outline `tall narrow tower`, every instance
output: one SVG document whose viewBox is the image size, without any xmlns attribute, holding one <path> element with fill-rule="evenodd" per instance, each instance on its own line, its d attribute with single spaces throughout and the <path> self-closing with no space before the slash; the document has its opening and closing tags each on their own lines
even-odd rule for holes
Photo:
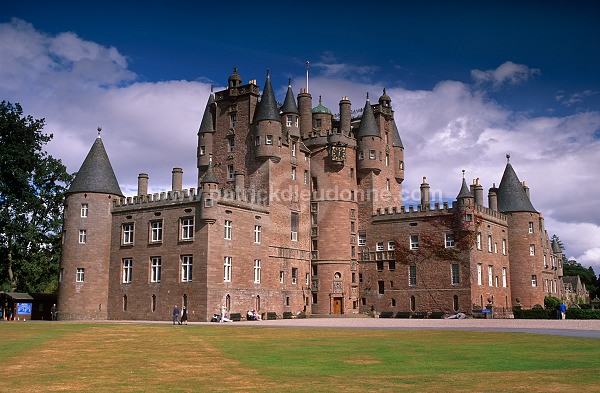
<svg viewBox="0 0 600 393">
<path fill-rule="evenodd" d="M 102 141 L 99 128 L 97 137 L 75 178 L 66 194 L 64 214 L 63 236 L 58 303 L 60 319 L 107 319 L 108 287 L 112 218 L 111 209 L 114 199 L 123 196 Z"/>
</svg>

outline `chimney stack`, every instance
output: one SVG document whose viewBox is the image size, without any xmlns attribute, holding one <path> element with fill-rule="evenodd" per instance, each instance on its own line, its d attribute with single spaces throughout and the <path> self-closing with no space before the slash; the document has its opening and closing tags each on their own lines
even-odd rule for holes
<svg viewBox="0 0 600 393">
<path fill-rule="evenodd" d="M 430 204 L 430 187 L 426 180 L 426 177 L 423 177 L 423 182 L 420 186 L 421 196 L 421 206 L 423 210 L 429 210 L 431 205 Z"/>
<path fill-rule="evenodd" d="M 182 168 L 173 168 L 172 173 L 172 191 L 176 191 L 180 192 L 182 189 L 183 172 Z"/>
<path fill-rule="evenodd" d="M 144 173 L 140 173 L 138 176 L 138 196 L 147 195 L 148 193 L 148 178 L 149 180 L 148 174 Z"/>
</svg>

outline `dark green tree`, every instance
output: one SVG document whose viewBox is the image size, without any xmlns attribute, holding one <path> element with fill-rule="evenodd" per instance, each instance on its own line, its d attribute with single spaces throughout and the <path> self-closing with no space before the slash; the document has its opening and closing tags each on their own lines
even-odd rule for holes
<svg viewBox="0 0 600 393">
<path fill-rule="evenodd" d="M 23 115 L 21 105 L 4 101 L 0 102 L 0 286 L 2 290 L 51 293 L 56 291 L 59 267 L 61 234 L 61 222 L 65 190 L 72 179 L 62 162 L 47 154 L 43 149 L 53 136 L 42 132 L 46 120 Z"/>
</svg>

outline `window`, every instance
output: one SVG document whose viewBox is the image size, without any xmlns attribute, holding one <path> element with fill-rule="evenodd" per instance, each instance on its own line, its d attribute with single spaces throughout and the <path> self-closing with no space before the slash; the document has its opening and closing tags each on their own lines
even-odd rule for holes
<svg viewBox="0 0 600 393">
<path fill-rule="evenodd" d="M 382 272 L 383 270 L 383 261 L 378 261 L 376 262 L 377 270 L 378 272 Z"/>
<path fill-rule="evenodd" d="M 370 150 L 369 153 L 369 159 L 376 159 L 376 151 L 374 150 Z"/>
<path fill-rule="evenodd" d="M 286 125 L 287 127 L 291 127 L 293 123 L 293 116 L 291 115 L 287 115 L 286 118 Z"/>
<path fill-rule="evenodd" d="M 291 169 L 291 178 L 294 182 L 296 179 L 296 169 L 297 168 L 293 167 Z"/>
<path fill-rule="evenodd" d="M 473 221 L 473 215 L 469 213 L 470 214 L 466 214 L 465 217 L 465 219 L 463 219 L 467 222 L 469 222 Z"/>
<path fill-rule="evenodd" d="M 477 279 L 478 285 L 482 285 L 482 264 L 477 264 Z"/>
<path fill-rule="evenodd" d="M 404 165 L 402 160 L 399 160 L 399 169 L 403 170 L 404 169 Z"/>
<path fill-rule="evenodd" d="M 529 222 L 528 233 L 530 234 L 534 233 L 534 227 L 533 222 Z"/>
<path fill-rule="evenodd" d="M 181 258 L 181 282 L 191 282 L 192 280 L 193 266 L 193 256 L 191 255 L 182 255 Z"/>
<path fill-rule="evenodd" d="M 460 284 L 459 265 L 460 264 L 455 263 L 451 265 L 451 275 L 452 285 L 458 285 Z"/>
<path fill-rule="evenodd" d="M 350 168 L 350 179 L 354 179 L 354 168 Z"/>
<path fill-rule="evenodd" d="M 64 268 L 61 268 L 59 272 L 59 282 L 63 282 L 64 278 Z"/>
<path fill-rule="evenodd" d="M 237 121 L 237 117 L 235 113 L 231 113 L 233 114 L 230 114 L 230 122 L 231 128 L 235 128 L 236 126 Z"/>
<path fill-rule="evenodd" d="M 152 222 L 151 223 L 151 242 L 162 242 L 163 232 L 163 230 L 162 221 L 154 221 Z"/>
<path fill-rule="evenodd" d="M 297 280 L 298 270 L 297 268 L 293 268 L 291 269 L 292 279 L 292 284 L 297 284 Z"/>
<path fill-rule="evenodd" d="M 212 199 L 210 198 L 206 198 L 208 199 L 205 199 L 204 203 L 204 207 L 212 207 Z"/>
<path fill-rule="evenodd" d="M 358 239 L 358 245 L 361 246 L 366 246 L 366 232 L 359 232 Z"/>
<path fill-rule="evenodd" d="M 410 235 L 410 250 L 418 250 L 419 248 L 419 240 L 418 235 Z"/>
<path fill-rule="evenodd" d="M 79 243 L 81 244 L 85 244 L 86 242 L 87 237 L 87 233 L 85 229 L 83 229 L 79 231 Z"/>
<path fill-rule="evenodd" d="M 529 247 L 530 252 L 530 256 L 535 256 L 535 245 L 533 244 L 532 243 Z"/>
<path fill-rule="evenodd" d="M 445 248 L 454 248 L 455 246 L 455 242 L 454 237 L 452 233 L 445 233 Z"/>
<path fill-rule="evenodd" d="M 228 257 L 224 257 L 224 282 L 231 282 L 232 272 L 232 257 L 226 256 Z"/>
<path fill-rule="evenodd" d="M 181 239 L 184 240 L 189 240 L 193 239 L 194 226 L 194 222 L 193 218 L 182 218 L 181 221 Z"/>
<path fill-rule="evenodd" d="M 360 149 L 358 156 L 359 160 L 363 160 L 364 158 L 364 152 L 361 150 Z"/>
<path fill-rule="evenodd" d="M 76 271 L 76 282 L 82 283 L 83 281 L 84 283 L 84 278 L 85 270 L 84 268 L 77 268 Z"/>
<path fill-rule="evenodd" d="M 284 271 L 280 271 L 279 278 L 280 283 L 283 284 L 284 282 Z"/>
<path fill-rule="evenodd" d="M 309 273 L 306 273 L 305 276 L 305 284 L 308 286 L 310 283 L 310 277 Z"/>
<path fill-rule="evenodd" d="M 409 286 L 416 286 L 417 284 L 417 278 L 416 269 L 416 265 L 409 265 Z"/>
<path fill-rule="evenodd" d="M 232 238 L 232 221 L 228 220 L 225 220 L 224 225 L 224 239 L 229 240 L 233 239 Z"/>
<path fill-rule="evenodd" d="M 477 245 L 477 249 L 480 250 L 482 249 L 482 236 L 481 232 L 478 232 L 477 235 L 476 241 Z"/>
<path fill-rule="evenodd" d="M 355 221 L 350 221 L 350 227 L 351 233 L 355 233 L 356 231 L 355 232 L 356 226 Z"/>
<path fill-rule="evenodd" d="M 293 241 L 297 241 L 298 239 L 298 217 L 299 217 L 297 212 L 292 212 L 291 215 L 291 240 Z"/>
<path fill-rule="evenodd" d="M 387 246 L 389 251 L 391 251 L 395 250 L 395 241 L 388 241 L 388 246 Z"/>
<path fill-rule="evenodd" d="M 548 267 L 547 258 L 546 254 L 543 255 L 543 259 L 544 267 L 546 268 Z"/>
<path fill-rule="evenodd" d="M 292 142 L 291 145 L 291 153 L 292 157 L 296 157 L 297 147 L 297 146 L 296 142 Z"/>
<path fill-rule="evenodd" d="M 503 238 L 502 241 L 502 254 L 505 255 L 506 255 L 507 250 L 506 247 L 506 239 Z"/>
<path fill-rule="evenodd" d="M 305 185 L 308 185 L 309 178 L 308 174 L 308 170 L 304 170 L 304 174 L 303 181 Z"/>
<path fill-rule="evenodd" d="M 385 292 L 385 286 L 384 281 L 380 280 L 382 281 L 378 281 L 378 293 L 380 294 L 384 294 Z"/>
<path fill-rule="evenodd" d="M 234 137 L 229 137 L 228 140 L 228 151 L 230 152 L 234 152 L 235 144 Z"/>
<path fill-rule="evenodd" d="M 161 258 L 159 257 L 152 257 L 151 260 L 151 282 L 156 283 L 157 283 L 161 281 Z"/>
<path fill-rule="evenodd" d="M 273 136 L 271 135 L 266 135 L 265 144 L 268 145 L 272 145 L 273 143 Z"/>
<path fill-rule="evenodd" d="M 458 295 L 454 295 L 453 298 L 453 310 L 456 312 L 460 311 L 459 310 L 459 302 Z"/>
<path fill-rule="evenodd" d="M 488 266 L 488 286 L 491 287 L 493 286 L 493 266 L 489 265 L 491 266 Z"/>
<path fill-rule="evenodd" d="M 416 309 L 416 299 L 414 295 L 410 297 L 410 311 L 414 312 Z"/>
<path fill-rule="evenodd" d="M 488 234 L 488 252 L 492 252 L 492 235 L 490 234 Z"/>
<path fill-rule="evenodd" d="M 261 281 L 261 260 L 257 259 L 255 259 L 254 262 L 254 283 L 260 283 Z"/>
<path fill-rule="evenodd" d="M 502 287 L 506 288 L 507 286 L 507 271 L 506 267 L 503 267 L 502 270 Z"/>
<path fill-rule="evenodd" d="M 200 146 L 200 156 L 202 156 L 206 154 L 206 147 L 204 146 Z"/>
<path fill-rule="evenodd" d="M 531 281 L 532 287 L 537 287 L 537 275 L 532 275 L 531 277 Z"/>
<path fill-rule="evenodd" d="M 316 128 L 320 128 L 322 125 L 322 119 L 316 119 Z"/>
<path fill-rule="evenodd" d="M 386 179 L 386 191 L 390 191 L 391 186 L 390 181 L 390 179 Z"/>
<path fill-rule="evenodd" d="M 386 153 L 385 160 L 385 165 L 388 166 L 389 166 L 389 157 L 390 159 L 389 153 Z"/>
<path fill-rule="evenodd" d="M 376 245 L 376 250 L 379 251 L 384 251 L 384 242 L 377 242 Z"/>
<path fill-rule="evenodd" d="M 353 244 L 351 247 L 351 258 L 355 258 L 356 256 L 356 248 Z"/>
<path fill-rule="evenodd" d="M 294 123 L 297 128 L 299 125 L 299 116 L 295 116 L 295 123 Z"/>
<path fill-rule="evenodd" d="M 255 138 L 255 146 L 259 146 L 260 144 L 260 138 L 261 137 L 257 136 Z"/>
<path fill-rule="evenodd" d="M 261 226 L 257 225 L 255 225 L 254 228 L 254 243 L 259 244 L 261 243 Z"/>
<path fill-rule="evenodd" d="M 395 271 L 395 266 L 396 262 L 392 260 L 391 259 L 388 263 L 389 272 L 390 271 Z"/>
<path fill-rule="evenodd" d="M 227 179 L 229 180 L 233 180 L 234 176 L 234 170 L 233 165 L 229 164 L 228 166 L 227 164 Z"/>
<path fill-rule="evenodd" d="M 122 260 L 122 283 L 131 283 L 132 277 L 132 259 L 128 258 L 126 258 Z"/>
<path fill-rule="evenodd" d="M 81 206 L 81 217 L 88 217 L 88 204 L 86 203 L 82 203 Z"/>
</svg>

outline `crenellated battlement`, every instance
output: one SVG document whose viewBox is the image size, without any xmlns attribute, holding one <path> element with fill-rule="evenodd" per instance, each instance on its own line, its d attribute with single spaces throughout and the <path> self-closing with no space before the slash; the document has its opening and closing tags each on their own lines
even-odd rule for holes
<svg viewBox="0 0 600 393">
<path fill-rule="evenodd" d="M 507 216 L 506 215 L 502 213 L 484 206 L 475 204 L 477 205 L 474 206 L 476 212 L 480 213 L 487 216 L 491 218 L 493 218 L 506 222 L 507 218 Z"/>
<path fill-rule="evenodd" d="M 372 216 L 373 220 L 396 218 L 414 218 L 427 217 L 434 214 L 447 213 L 445 214 L 453 213 L 458 206 L 457 202 L 455 201 L 450 204 L 448 202 L 444 202 L 441 204 L 436 202 L 432 206 L 416 205 L 400 206 L 400 208 L 394 207 L 390 208 L 378 209 L 376 211 Z"/>
</svg>

